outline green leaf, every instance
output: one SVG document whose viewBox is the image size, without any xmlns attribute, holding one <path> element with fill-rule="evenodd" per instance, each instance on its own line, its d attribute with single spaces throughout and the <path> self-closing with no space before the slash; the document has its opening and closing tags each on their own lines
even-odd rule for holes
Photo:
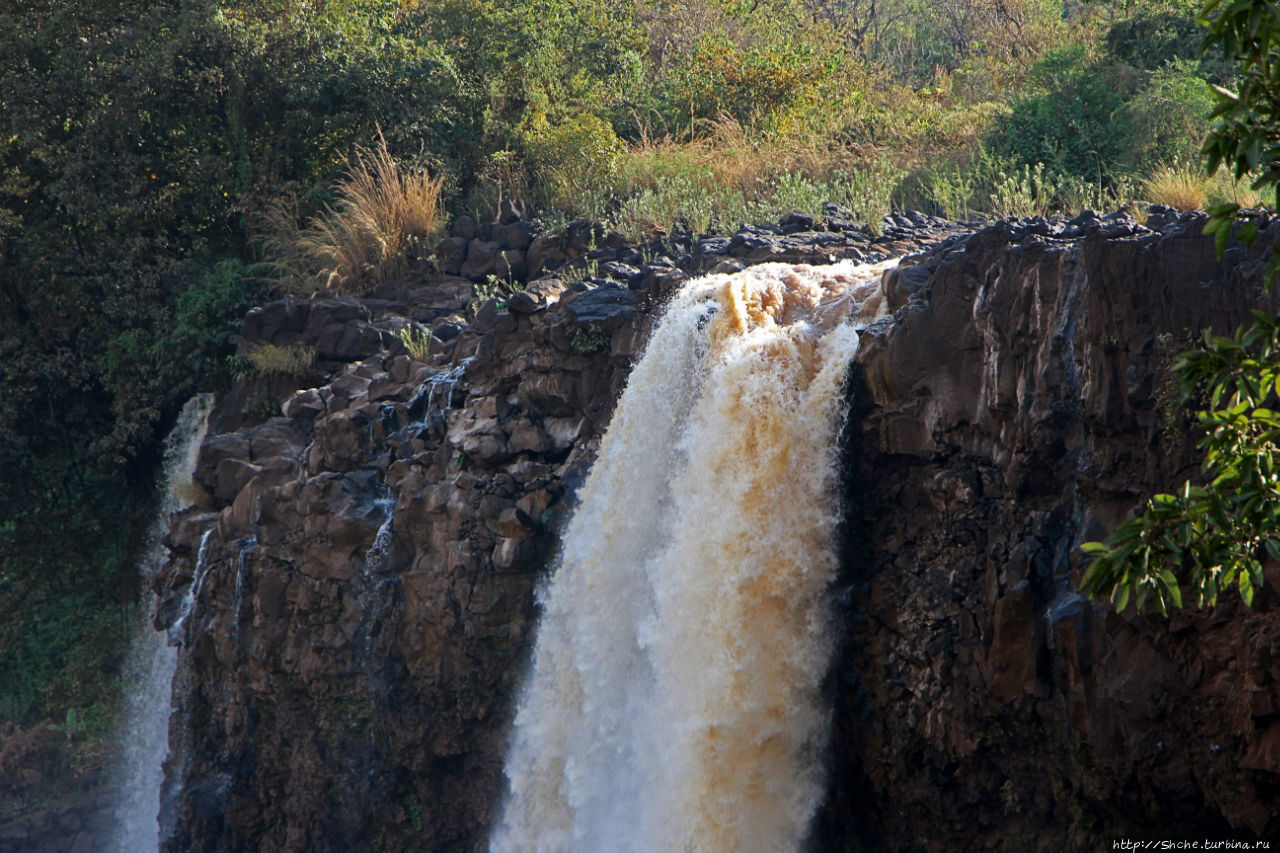
<svg viewBox="0 0 1280 853">
<path fill-rule="evenodd" d="M 1170 570 L 1166 569 L 1159 573 L 1158 578 L 1169 597 L 1177 607 L 1182 608 L 1182 603 L 1181 593 L 1178 582 L 1176 578 Z"/>
<path fill-rule="evenodd" d="M 1129 602 L 1130 596 L 1130 589 L 1129 584 L 1117 584 L 1112 596 L 1112 600 L 1117 612 L 1123 612 L 1126 608 Z"/>
<path fill-rule="evenodd" d="M 1240 594 L 1246 605 L 1252 607 L 1254 594 L 1254 590 L 1251 578 L 1249 572 L 1240 572 L 1238 585 Z"/>
<path fill-rule="evenodd" d="M 1280 254 L 1275 254 L 1269 261 L 1264 270 L 1264 282 L 1267 293 L 1271 292 L 1277 279 L 1278 274 L 1280 274 Z M 1280 253 L 1280 246 L 1274 247 Z"/>
</svg>

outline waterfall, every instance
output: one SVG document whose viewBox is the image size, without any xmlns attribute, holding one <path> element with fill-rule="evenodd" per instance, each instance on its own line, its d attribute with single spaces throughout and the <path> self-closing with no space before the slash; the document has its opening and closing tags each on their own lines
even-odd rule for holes
<svg viewBox="0 0 1280 853">
<path fill-rule="evenodd" d="M 857 328 L 882 313 L 881 274 L 885 267 L 844 263 L 822 268 L 769 264 L 689 282 L 668 308 L 629 380 L 568 527 L 557 569 L 539 597 L 543 609 L 530 675 L 519 706 L 506 767 L 509 791 L 490 845 L 493 851 L 785 851 L 799 848 L 824 789 L 820 757 L 829 715 L 818 697 L 831 649 L 827 592 L 836 570 L 835 536 L 839 515 L 836 438 L 843 419 L 845 377 L 858 343 Z"/>
<path fill-rule="evenodd" d="M 163 540 L 171 514 L 189 506 L 195 493 L 192 477 L 212 406 L 212 395 L 204 394 L 192 398 L 184 407 L 164 446 L 164 494 L 148 532 L 138 569 L 142 579 L 143 595 L 133 642 L 125 672 L 126 690 L 121 737 L 121 752 L 113 772 L 113 789 L 117 792 L 116 827 L 112 848 L 120 853 L 141 853 L 158 850 L 158 816 L 164 761 L 168 752 L 168 728 L 171 709 L 171 692 L 178 652 L 168 644 L 166 634 L 151 629 L 150 618 L 156 602 L 150 585 L 168 555 Z"/>
</svg>

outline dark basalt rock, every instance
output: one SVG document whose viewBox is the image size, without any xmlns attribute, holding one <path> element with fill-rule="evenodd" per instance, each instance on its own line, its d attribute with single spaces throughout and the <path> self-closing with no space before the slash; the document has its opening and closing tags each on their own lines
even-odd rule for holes
<svg viewBox="0 0 1280 853">
<path fill-rule="evenodd" d="M 604 328 L 614 330 L 635 313 L 637 302 L 636 296 L 629 288 L 613 283 L 607 283 L 581 294 L 568 305 L 569 314 L 577 324 L 597 324 Z"/>
<path fill-rule="evenodd" d="M 459 275 L 466 260 L 469 242 L 466 238 L 459 236 L 452 236 L 441 241 L 437 246 L 435 255 L 438 268 L 443 272 L 450 275 Z M 455 221 L 455 235 L 458 229 Z M 474 229 L 474 222 L 471 228 Z"/>
</svg>

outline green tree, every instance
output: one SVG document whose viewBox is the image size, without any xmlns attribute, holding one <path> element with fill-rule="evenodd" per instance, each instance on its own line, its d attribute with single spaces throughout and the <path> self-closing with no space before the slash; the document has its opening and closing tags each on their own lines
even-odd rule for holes
<svg viewBox="0 0 1280 853">
<path fill-rule="evenodd" d="M 0 605 L 8 615 L 0 632 L 0 718 L 30 722 L 111 697 L 112 671 L 121 647 L 119 610 L 132 598 L 133 573 L 127 559 L 144 526 L 160 432 L 188 394 L 212 385 L 244 311 L 266 293 L 249 275 L 251 213 L 282 192 L 324 182 L 352 146 L 371 138 L 380 122 L 404 148 L 425 147 L 440 164 L 457 160 L 458 83 L 447 58 L 397 0 L 233 0 L 58 2 L 54 0 L 13 0 L 0 5 L 0 471 Z"/>
</svg>

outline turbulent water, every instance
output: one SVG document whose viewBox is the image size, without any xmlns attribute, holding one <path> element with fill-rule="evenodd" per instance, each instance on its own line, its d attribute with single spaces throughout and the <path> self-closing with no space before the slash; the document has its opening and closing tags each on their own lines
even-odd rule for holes
<svg viewBox="0 0 1280 853">
<path fill-rule="evenodd" d="M 828 715 L 818 696 L 831 649 L 827 592 L 835 570 L 834 540 L 838 517 L 836 438 L 844 415 L 845 374 L 858 345 L 857 326 L 881 313 L 880 268 L 847 264 L 812 268 L 770 264 L 690 282 L 669 307 L 629 380 L 566 535 L 558 568 L 542 596 L 543 611 L 530 678 L 521 701 L 506 769 L 510 789 L 490 846 L 495 851 L 781 851 L 798 849 L 823 792 L 820 760 Z"/>
<path fill-rule="evenodd" d="M 178 651 L 168 645 L 166 634 L 151 630 L 150 615 L 155 603 L 149 584 L 164 561 L 167 553 L 162 541 L 171 514 L 190 505 L 193 492 L 192 476 L 212 405 L 212 394 L 193 397 L 186 405 L 165 444 L 164 471 L 164 497 L 149 532 L 139 569 L 143 583 L 144 595 L 126 672 L 127 689 L 121 757 L 115 770 L 114 787 L 119 793 L 116 809 L 116 831 L 112 848 L 120 853 L 143 853 L 158 850 L 158 816 L 164 760 L 168 751 L 168 726 L 171 709 L 171 692 Z"/>
</svg>

